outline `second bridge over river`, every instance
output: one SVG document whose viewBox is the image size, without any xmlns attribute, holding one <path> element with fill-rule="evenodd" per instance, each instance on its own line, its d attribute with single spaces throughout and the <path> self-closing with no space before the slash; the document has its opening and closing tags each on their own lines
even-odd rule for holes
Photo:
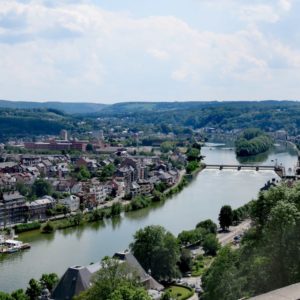
<svg viewBox="0 0 300 300">
<path fill-rule="evenodd" d="M 255 171 L 264 170 L 271 170 L 273 171 L 285 173 L 284 170 L 285 169 L 281 166 L 271 165 L 258 165 L 240 164 L 236 165 L 232 164 L 205 164 L 205 168 L 208 169 L 220 169 L 218 170 L 226 169 L 245 170 L 257 170 Z"/>
</svg>

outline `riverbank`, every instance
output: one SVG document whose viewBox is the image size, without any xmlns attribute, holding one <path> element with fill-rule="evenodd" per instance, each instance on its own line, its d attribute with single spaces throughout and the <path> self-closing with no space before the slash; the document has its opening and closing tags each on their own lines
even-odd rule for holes
<svg viewBox="0 0 300 300">
<path fill-rule="evenodd" d="M 25 288 L 30 278 L 39 278 L 44 273 L 50 273 L 54 272 L 61 276 L 69 266 L 80 264 L 85 265 L 101 260 L 104 256 L 111 255 L 122 249 L 127 249 L 137 229 L 152 225 L 162 225 L 176 236 L 184 229 L 193 229 L 198 222 L 209 218 L 217 223 L 220 209 L 225 204 L 231 205 L 233 209 L 240 207 L 257 197 L 260 188 L 268 181 L 277 176 L 273 171 L 254 171 L 212 170 L 204 169 L 180 193 L 174 194 L 170 200 L 157 202 L 144 209 L 122 213 L 122 217 L 107 218 L 102 221 L 87 223 L 82 226 L 76 226 L 56 231 L 52 234 L 42 234 L 37 230 L 23 233 L 19 235 L 19 239 L 25 242 L 31 243 L 31 250 L 0 257 L 0 274 L 1 290 L 8 292 L 21 288 Z M 205 156 L 204 163 L 225 163 L 232 164 L 237 163 L 235 153 L 227 148 L 217 147 L 210 150 L 210 147 L 203 147 L 202 152 Z M 276 153 L 271 152 L 263 162 L 268 165 L 277 158 L 279 162 L 286 166 L 294 166 L 297 160 L 297 155 L 293 152 L 289 152 L 281 149 Z M 34 261 L 34 268 L 31 267 Z"/>
<path fill-rule="evenodd" d="M 137 211 L 137 210 L 146 208 L 151 206 L 152 203 L 163 202 L 181 192 L 184 188 L 188 186 L 191 182 L 205 167 L 202 163 L 199 167 L 190 174 L 187 174 L 183 169 L 179 174 L 178 180 L 175 184 L 158 195 L 152 196 L 137 197 L 131 200 L 127 200 L 115 199 L 91 211 L 86 211 L 64 215 L 57 215 L 41 222 L 37 221 L 26 223 L 18 224 L 13 227 L 17 233 L 33 231 L 40 229 L 41 234 L 53 233 L 55 230 L 59 230 L 104 220 L 119 216 L 123 212 Z M 53 230 L 49 231 L 44 231 L 43 228 L 50 224 Z"/>
</svg>

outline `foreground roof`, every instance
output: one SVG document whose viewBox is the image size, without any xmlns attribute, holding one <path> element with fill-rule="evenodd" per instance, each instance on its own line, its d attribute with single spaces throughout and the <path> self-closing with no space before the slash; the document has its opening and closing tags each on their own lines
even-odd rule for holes
<svg viewBox="0 0 300 300">
<path fill-rule="evenodd" d="M 275 290 L 249 299 L 247 300 L 296 300 L 300 299 L 300 283 L 298 283 L 292 285 Z"/>
</svg>

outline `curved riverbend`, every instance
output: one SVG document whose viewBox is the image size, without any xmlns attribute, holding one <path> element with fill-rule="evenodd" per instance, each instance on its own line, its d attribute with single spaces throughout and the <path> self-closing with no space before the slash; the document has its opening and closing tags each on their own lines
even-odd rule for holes
<svg viewBox="0 0 300 300">
<path fill-rule="evenodd" d="M 127 213 L 121 217 L 106 221 L 85 225 L 81 227 L 62 230 L 49 235 L 42 235 L 37 232 L 29 232 L 21 235 L 20 239 L 26 242 L 30 242 L 32 246 L 31 250 L 0 257 L 0 290 L 8 292 L 27 285 L 30 278 L 39 278 L 42 273 L 55 272 L 61 276 L 68 266 L 79 264 L 83 265 L 100 260 L 104 255 L 111 255 L 116 251 L 126 249 L 131 241 L 134 232 L 138 229 L 151 224 L 160 224 L 175 234 L 186 229 L 191 229 L 201 220 L 211 218 L 216 222 L 221 205 L 229 204 L 234 208 L 241 206 L 257 196 L 259 189 L 269 180 L 273 178 L 279 179 L 273 171 L 262 171 L 204 170 L 194 179 L 192 183 L 181 192 L 163 203 L 158 203 L 149 208 L 138 211 Z M 228 148 L 212 147 L 204 147 L 202 153 L 206 156 L 205 163 L 239 163 L 235 157 L 234 151 Z M 296 152 L 292 152 L 289 148 L 284 150 L 278 148 L 269 153 L 263 164 L 269 164 L 277 158 L 277 162 L 289 167 L 295 165 L 297 158 Z"/>
</svg>

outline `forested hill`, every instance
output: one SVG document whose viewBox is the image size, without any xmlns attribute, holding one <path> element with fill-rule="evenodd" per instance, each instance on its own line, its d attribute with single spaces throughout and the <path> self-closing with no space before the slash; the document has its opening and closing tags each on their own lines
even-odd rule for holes
<svg viewBox="0 0 300 300">
<path fill-rule="evenodd" d="M 128 126 L 144 130 L 153 127 L 158 131 L 160 126 L 163 133 L 166 128 L 171 131 L 179 127 L 190 127 L 195 129 L 205 127 L 209 127 L 220 128 L 224 130 L 251 128 L 259 128 L 265 131 L 274 131 L 282 129 L 286 129 L 291 134 L 297 134 L 300 127 L 300 102 L 286 101 L 270 101 L 254 102 L 237 101 L 235 102 L 176 102 L 168 103 L 164 102 L 160 103 L 120 103 L 105 107 L 102 111 L 97 112 L 88 116 L 95 119 L 99 117 L 103 119 L 117 118 L 120 125 L 124 123 Z"/>
<path fill-rule="evenodd" d="M 57 110 L 53 109 L 16 109 L 0 108 L 0 140 L 4 141 L 11 137 L 22 137 L 26 136 L 28 137 L 43 134 L 58 134 L 62 128 L 70 129 L 77 120 Z"/>
<path fill-rule="evenodd" d="M 87 103 L 81 102 L 83 103 L 59 102 L 42 102 L 20 101 L 14 101 L 0 100 L 0 108 L 23 109 L 56 109 L 64 112 L 70 114 L 82 114 L 86 113 L 97 112 L 103 109 L 106 105 L 98 103 Z"/>
</svg>

